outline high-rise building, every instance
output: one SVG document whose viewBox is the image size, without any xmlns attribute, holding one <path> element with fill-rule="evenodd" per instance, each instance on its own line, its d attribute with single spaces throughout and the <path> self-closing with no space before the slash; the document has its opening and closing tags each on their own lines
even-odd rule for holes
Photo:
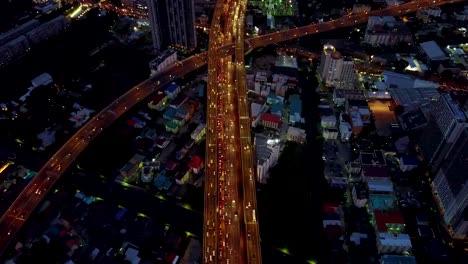
<svg viewBox="0 0 468 264">
<path fill-rule="evenodd" d="M 454 144 L 462 132 L 467 127 L 466 116 L 458 103 L 447 94 L 443 94 L 438 101 L 433 102 L 430 107 L 429 114 L 429 121 L 420 139 L 420 145 L 425 159 L 431 166 L 433 173 L 437 172 L 444 160 L 447 159 Z"/>
<path fill-rule="evenodd" d="M 194 12 L 194 0 L 148 0 L 149 2 L 148 7 L 153 40 L 153 45 L 155 49 L 162 51 L 171 45 L 177 47 L 192 49 L 196 47 L 195 17 Z"/>
<path fill-rule="evenodd" d="M 352 89 L 355 75 L 354 70 L 354 62 L 350 59 L 342 57 L 340 52 L 336 51 L 334 46 L 326 44 L 328 45 L 324 45 L 323 51 L 321 57 L 321 62 L 319 67 L 319 71 L 322 82 L 324 82 L 326 86 L 333 86 L 336 88 Z"/>
<path fill-rule="evenodd" d="M 468 127 L 466 126 L 459 135 L 449 153 L 435 176 L 433 183 L 434 187 L 437 192 L 439 200 L 439 203 L 443 209 L 444 221 L 456 231 L 454 235 L 458 238 L 465 238 L 468 231 L 468 227 L 465 222 L 465 216 L 464 212 L 467 208 L 468 202 Z"/>
<path fill-rule="evenodd" d="M 459 104 L 447 94 L 443 94 L 437 102 L 433 102 L 430 109 L 429 118 L 429 122 L 421 138 L 420 146 L 424 156 L 430 165 L 435 176 L 432 184 L 440 207 L 443 213 L 445 222 L 454 230 L 454 235 L 458 238 L 463 238 L 466 234 L 468 230 L 465 211 L 468 204 L 468 169 L 468 125 L 466 116 Z"/>
</svg>

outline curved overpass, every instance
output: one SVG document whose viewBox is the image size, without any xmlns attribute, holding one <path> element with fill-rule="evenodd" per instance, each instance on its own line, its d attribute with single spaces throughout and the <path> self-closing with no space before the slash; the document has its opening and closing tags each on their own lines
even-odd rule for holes
<svg viewBox="0 0 468 264">
<path fill-rule="evenodd" d="M 24 223 L 41 202 L 56 182 L 94 138 L 99 135 L 102 130 L 106 128 L 132 107 L 169 82 L 205 65 L 207 61 L 207 51 L 188 58 L 177 64 L 172 66 L 132 88 L 96 115 L 72 136 L 41 169 L 38 173 L 24 189 L 10 207 L 0 219 L 0 255 L 6 249 Z M 406 3 L 401 5 L 373 11 L 363 14 L 350 15 L 331 21 L 307 26 L 247 39 L 245 43 L 246 48 L 255 48 L 293 39 L 304 36 L 350 26 L 366 22 L 368 16 L 395 15 L 401 15 L 415 11 L 419 8 L 437 6 L 448 3 L 460 2 L 465 0 L 423 0 Z M 232 54 L 234 46 L 230 44 L 219 48 L 219 52 L 226 54 Z"/>
</svg>

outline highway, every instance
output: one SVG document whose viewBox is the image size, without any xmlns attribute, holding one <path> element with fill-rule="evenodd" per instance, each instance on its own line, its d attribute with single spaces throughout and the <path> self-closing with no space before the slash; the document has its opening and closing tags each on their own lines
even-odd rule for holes
<svg viewBox="0 0 468 264">
<path fill-rule="evenodd" d="M 225 80 L 224 75 L 228 64 L 217 56 L 223 54 L 227 56 L 233 54 L 235 47 L 234 42 L 226 44 L 221 34 L 222 28 L 219 23 L 222 13 L 227 14 L 220 6 L 230 8 L 222 1 L 218 1 L 210 32 L 210 47 L 208 52 L 197 54 L 171 66 L 134 87 L 120 97 L 92 118 L 68 140 L 44 166 L 19 195 L 10 207 L 0 219 L 0 255 L 15 238 L 17 233 L 41 202 L 57 181 L 93 139 L 128 110 L 163 86 L 184 75 L 203 66 L 208 62 L 208 90 L 207 95 L 209 102 L 216 101 L 214 105 L 208 103 L 207 118 L 207 152 L 213 160 L 207 158 L 206 177 L 206 182 L 217 182 L 213 185 L 205 183 L 205 223 L 204 230 L 209 230 L 212 235 L 204 237 L 204 257 L 205 263 L 216 263 L 223 262 L 217 260 L 217 242 L 226 240 L 219 237 L 217 208 L 219 195 L 218 174 L 224 170 L 217 165 L 224 165 L 223 153 L 217 151 L 224 148 L 223 137 L 218 137 L 223 126 L 218 124 L 223 118 L 217 107 L 222 104 L 222 96 L 217 92 L 218 87 L 214 84 Z M 402 15 L 418 10 L 416 9 L 464 1 L 462 0 L 420 0 L 362 14 L 350 15 L 335 20 L 265 35 L 245 40 L 245 49 L 252 49 L 317 33 L 323 32 L 367 22 L 367 16 L 396 15 Z M 244 94 L 240 92 L 242 85 L 238 85 L 238 100 L 240 144 L 244 146 L 241 153 L 245 157 L 250 155 L 250 160 L 242 158 L 243 191 L 252 189 L 253 193 L 247 192 L 243 194 L 243 201 L 255 201 L 254 180 L 249 181 L 245 180 L 254 174 L 248 168 L 253 165 L 253 153 L 250 144 L 250 122 L 246 117 L 248 113 L 247 101 Z M 251 203 L 249 207 L 243 210 L 242 218 L 248 220 L 244 225 L 247 235 L 247 241 L 251 240 L 249 236 L 250 231 L 255 232 L 256 218 L 255 204 Z M 244 2 L 239 0 L 226 2 Z M 236 67 L 236 72 L 243 70 Z M 259 241 L 252 241 L 252 245 Z M 252 260 L 253 254 L 248 258 Z M 242 72 L 235 75 L 241 76 Z"/>
<path fill-rule="evenodd" d="M 218 194 L 217 204 L 204 205 L 207 212 L 214 211 L 218 212 L 216 225 L 204 230 L 205 240 L 211 241 L 204 244 L 204 252 L 212 252 L 211 256 L 205 256 L 204 263 L 245 263 L 244 232 L 244 223 L 241 218 L 242 212 L 242 195 L 239 188 L 242 184 L 238 130 L 237 121 L 237 110 L 235 78 L 235 68 L 231 54 L 217 54 L 219 47 L 233 44 L 237 33 L 237 22 L 240 16 L 241 4 L 246 0 L 228 0 L 218 1 L 210 32 L 210 39 L 208 53 L 208 89 L 216 95 L 208 97 L 207 104 L 217 109 L 209 113 L 207 117 L 208 120 L 216 120 L 217 133 L 207 135 L 207 141 L 212 142 L 217 139 L 217 150 L 213 152 L 207 152 L 206 160 L 217 160 L 218 171 L 216 177 L 205 178 L 205 185 L 211 186 L 216 185 Z M 210 240 L 215 239 L 210 233 L 214 229 L 218 235 L 216 244 Z M 205 199 L 212 196 L 212 192 L 205 192 Z M 207 223 L 213 220 L 205 218 Z"/>
</svg>

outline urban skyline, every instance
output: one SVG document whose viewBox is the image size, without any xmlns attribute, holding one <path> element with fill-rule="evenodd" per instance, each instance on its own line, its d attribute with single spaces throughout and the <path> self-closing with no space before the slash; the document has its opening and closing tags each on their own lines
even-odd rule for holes
<svg viewBox="0 0 468 264">
<path fill-rule="evenodd" d="M 151 76 L 131 89 L 94 115 L 93 110 L 35 175 L 31 178 L 0 219 L 0 249 L 5 255 L 22 227 L 56 187 L 62 175 L 72 169 L 81 154 L 102 132 L 150 98 L 148 107 L 162 113 L 158 118 L 141 110 L 126 123 L 147 134 L 147 124 L 157 119 L 166 132 L 155 131 L 159 135 L 152 145 L 163 149 L 156 154 L 135 154 L 120 172 L 115 181 L 127 186 L 140 184 L 140 179 L 133 183 L 134 174 L 141 173 L 141 182 L 165 178 L 164 173 L 170 172 L 169 180 L 183 186 L 189 181 L 204 182 L 203 232 L 198 237 L 202 242 L 203 263 L 261 263 L 264 249 L 260 247 L 261 227 L 267 220 L 262 218 L 256 197 L 263 185 L 269 185 L 269 175 L 282 160 L 281 153 L 288 143 L 311 144 L 309 119 L 303 117 L 310 105 L 303 105 L 304 83 L 298 90 L 294 81 L 298 68 L 317 78 L 316 92 L 320 97 L 320 102 L 334 102 L 329 106 L 319 104 L 321 132 L 315 139 L 323 140 L 324 177 L 330 187 L 347 190 L 348 200 L 336 205 L 324 198 L 321 216 L 328 243 L 337 242 L 329 232 L 343 232 L 342 223 L 335 218 L 349 203 L 358 208 L 368 207 L 369 221 L 375 228 L 377 253 L 382 261 L 393 254 L 422 256 L 406 228 L 405 223 L 409 216 L 400 212 L 409 206 L 419 208 L 430 201 L 408 190 L 395 174 L 395 170 L 401 171 L 400 176 L 417 171 L 421 188 L 429 188 L 438 210 L 428 206 L 435 213 L 440 213 L 443 230 L 439 232 L 440 240 L 462 248 L 468 228 L 466 182 L 468 130 L 466 112 L 455 94 L 442 90 L 463 91 L 463 84 L 453 85 L 445 82 L 439 85 L 433 81 L 386 70 L 369 88 L 360 82 L 374 78 L 378 74 L 362 75 L 386 66 L 388 57 L 360 53 L 332 39 L 324 39 L 318 55 L 300 49 L 301 38 L 341 30 L 367 23 L 363 33 L 356 29 L 349 34 L 361 34 L 362 44 L 375 52 L 377 47 L 420 46 L 420 52 L 428 58 L 398 53 L 396 62 L 386 69 L 419 67 L 421 60 L 427 60 L 427 65 L 440 69 L 449 64 L 439 63 L 449 58 L 444 51 L 435 58 L 438 46 L 430 41 L 418 44 L 406 24 L 395 18 L 409 19 L 404 15 L 462 1 L 428 0 L 394 4 L 378 9 L 365 8 L 325 21 L 321 20 L 281 30 L 274 29 L 277 21 L 267 18 L 267 30 L 245 25 L 252 18 L 247 1 L 217 1 L 209 28 L 202 26 L 206 21 L 196 18 L 194 0 L 158 1 L 150 0 L 147 7 L 149 21 L 140 20 L 127 26 L 136 32 L 123 35 L 117 23 L 112 29 L 122 44 L 129 45 L 145 33 L 151 34 L 151 54 L 158 54 L 150 63 Z M 130 14 L 146 8 L 141 4 L 126 1 L 122 10 L 103 2 L 98 5 L 84 1 L 78 4 L 71 1 L 64 15 L 45 22 L 42 18 L 0 36 L 0 66 L 5 68 L 53 36 L 59 36 L 74 19 L 86 19 L 86 13 L 101 7 L 97 17 L 107 16 L 107 12 Z M 278 43 L 289 43 L 275 48 L 278 56 L 272 77 L 262 76 L 260 70 L 251 76 L 247 72 L 252 63 L 245 60 L 245 55 Z M 393 132 L 396 127 L 415 126 L 415 118 L 427 121 L 415 143 L 415 149 L 402 152 L 389 150 L 385 142 L 402 132 Z M 18 100 L 26 103 L 36 96 L 32 92 L 52 83 L 52 77 L 46 73 L 33 80 L 28 92 Z M 193 82 L 186 79 L 194 71 L 198 73 L 205 72 L 205 93 L 201 90 L 197 100 L 187 89 Z M 161 162 L 160 156 L 173 137 L 182 142 L 174 145 L 180 149 Z M 57 3 L 40 3 L 38 11 L 47 16 L 61 10 Z M 186 143 L 183 136 L 189 124 L 196 125 L 198 132 Z M 206 137 L 205 151 L 190 154 L 194 145 L 203 144 L 200 135 Z M 91 56 L 113 44 L 109 42 L 90 51 Z M 285 77 L 286 92 L 276 87 Z M 267 139 L 263 140 L 254 133 L 264 130 Z M 2 103 L 2 111 L 7 112 L 14 106 Z M 434 233 L 434 227 L 417 222 L 418 228 L 427 227 Z M 388 109 L 400 113 L 398 117 L 388 115 Z M 4 163 L 0 173 L 11 165 L 11 161 Z M 206 51 L 199 45 L 207 38 Z M 199 113 L 203 121 L 191 121 Z M 397 64 L 403 60 L 407 63 L 403 67 Z M 354 153 L 343 155 L 345 149 Z M 206 35 L 199 37 L 201 28 Z M 76 105 L 77 112 L 85 109 Z M 457 72 L 463 78 L 463 70 Z M 206 109 L 198 107 L 205 103 Z"/>
</svg>

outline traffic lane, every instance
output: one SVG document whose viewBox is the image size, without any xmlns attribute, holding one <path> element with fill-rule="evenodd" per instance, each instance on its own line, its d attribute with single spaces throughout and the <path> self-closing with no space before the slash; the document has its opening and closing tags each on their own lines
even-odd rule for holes
<svg viewBox="0 0 468 264">
<path fill-rule="evenodd" d="M 234 87 L 232 78 L 233 76 L 232 72 L 233 70 L 232 64 L 230 64 L 228 78 L 228 92 L 224 94 L 228 107 L 226 107 L 228 111 L 225 119 L 225 126 L 227 131 L 228 143 L 225 156 L 226 158 L 225 162 L 229 167 L 229 172 L 227 180 L 227 188 L 231 198 L 226 201 L 233 201 L 229 206 L 229 216 L 231 228 L 230 237 L 230 242 L 233 246 L 229 249 L 232 250 L 231 256 L 236 256 L 230 259 L 235 262 L 232 263 L 243 263 L 243 261 L 240 257 L 242 256 L 242 250 L 239 243 L 240 239 L 240 224 L 237 220 L 237 215 L 239 200 L 239 195 L 237 192 L 238 181 L 237 177 L 239 168 L 237 162 L 234 162 L 238 159 L 235 150 L 237 146 L 233 140 L 235 127 L 234 126 L 235 112 L 233 107 L 234 103 L 234 91 L 231 89 Z"/>
</svg>

